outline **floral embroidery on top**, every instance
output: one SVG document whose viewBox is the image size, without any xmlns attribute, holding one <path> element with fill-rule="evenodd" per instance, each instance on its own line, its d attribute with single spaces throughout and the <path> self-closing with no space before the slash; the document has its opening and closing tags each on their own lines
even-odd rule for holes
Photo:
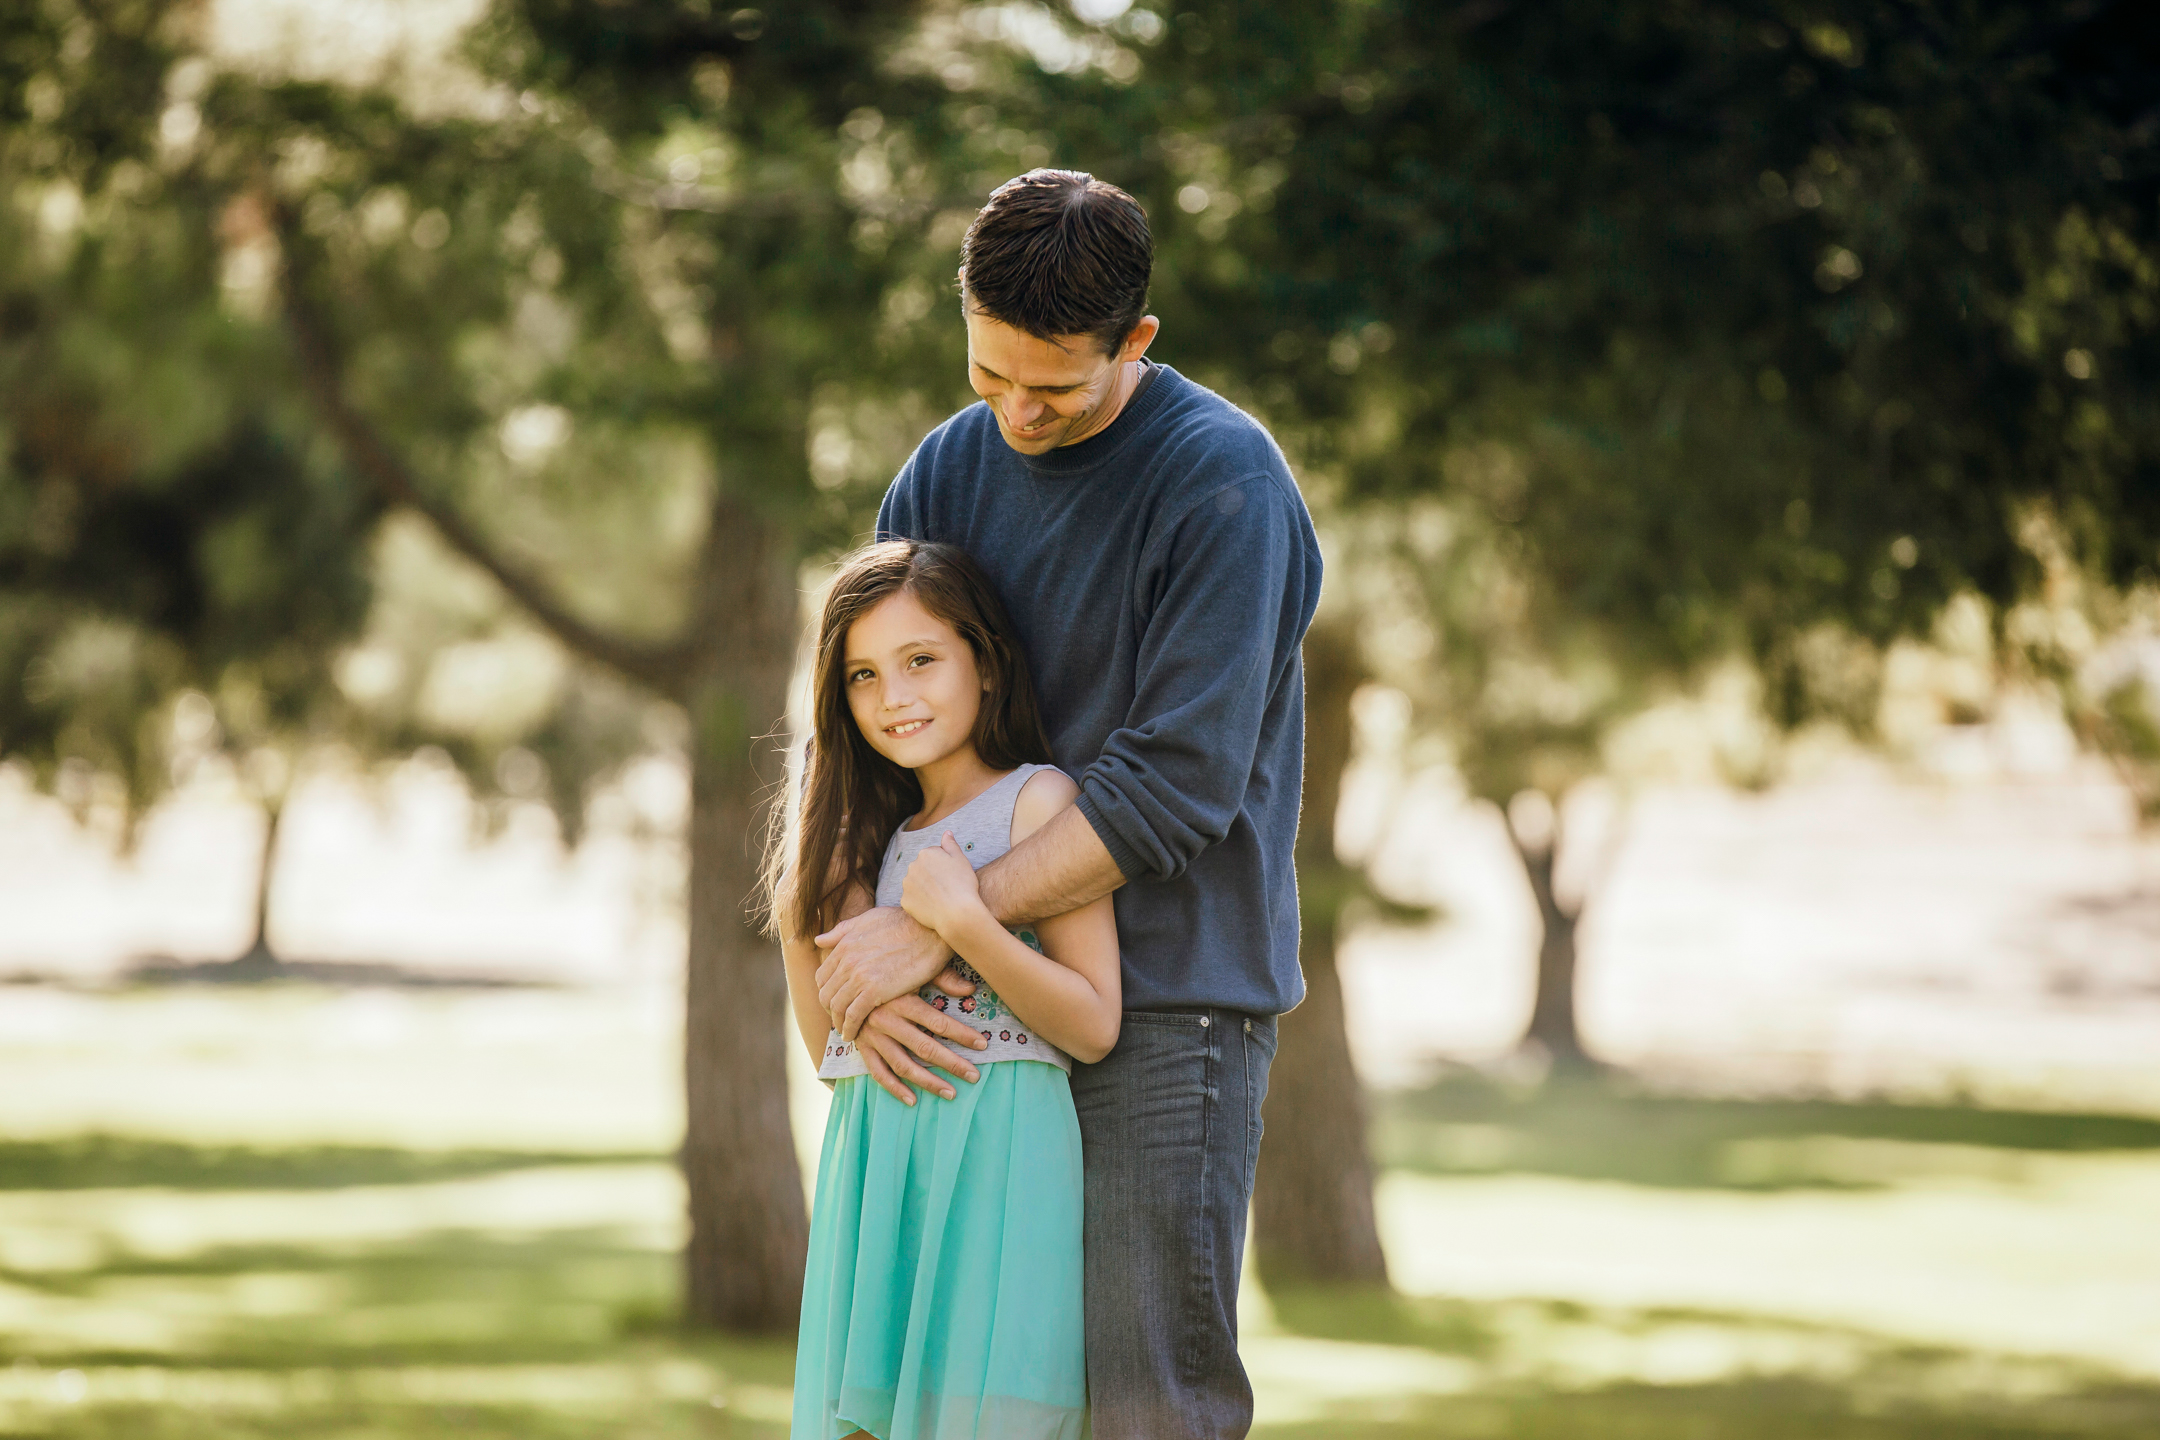
<svg viewBox="0 0 2160 1440">
<path fill-rule="evenodd" d="M 961 999 L 960 1009 L 979 1022 L 991 1021 L 1006 1013 L 997 994 L 968 962 L 956 957 L 952 963 L 953 970 L 962 979 L 976 986 L 975 994 Z"/>
</svg>

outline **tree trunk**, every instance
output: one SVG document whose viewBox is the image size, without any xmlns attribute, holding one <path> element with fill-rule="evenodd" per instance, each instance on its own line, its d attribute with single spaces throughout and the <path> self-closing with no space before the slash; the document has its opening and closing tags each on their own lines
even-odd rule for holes
<svg viewBox="0 0 2160 1440">
<path fill-rule="evenodd" d="M 692 788 L 685 1052 L 687 1111 L 681 1162 L 687 1186 L 691 1237 L 685 1256 L 687 1317 L 693 1323 L 746 1332 L 793 1333 L 798 1318 L 807 1238 L 802 1182 L 790 1126 L 784 1048 L 789 1036 L 785 974 L 775 945 L 759 930 L 753 914 L 768 797 L 780 787 L 779 748 L 768 741 L 783 718 L 798 619 L 793 556 L 770 520 L 723 501 L 713 517 L 713 540 L 701 571 L 697 623 L 716 641 L 684 695 L 691 722 Z"/>
<path fill-rule="evenodd" d="M 1532 1015 L 1525 1039 L 1541 1046 L 1556 1068 L 1567 1070 L 1591 1069 L 1593 1063 L 1581 1041 L 1576 1014 L 1576 991 L 1578 958 L 1576 937 L 1581 906 L 1565 907 L 1556 894 L 1555 873 L 1561 838 L 1560 808 L 1555 802 L 1550 837 L 1543 843 L 1528 843 L 1512 822 L 1507 828 L 1520 858 L 1540 913 L 1542 932 L 1538 954 Z"/>
<path fill-rule="evenodd" d="M 265 829 L 258 862 L 258 888 L 255 902 L 253 931 L 250 945 L 231 965 L 232 970 L 246 976 L 274 975 L 281 963 L 267 942 L 267 919 L 273 884 L 276 849 L 280 832 L 284 800 L 282 795 L 265 796 L 262 803 L 265 819 Z"/>
<path fill-rule="evenodd" d="M 1301 912 L 1301 959 L 1308 990 L 1304 1003 L 1283 1018 L 1266 1104 L 1267 1132 L 1254 1195 L 1255 1258 L 1262 1282 L 1275 1291 L 1321 1284 L 1388 1285 L 1387 1267 L 1377 1234 L 1364 1102 L 1348 1046 L 1344 1007 L 1336 963 L 1337 928 L 1353 879 L 1334 854 L 1334 826 L 1343 773 L 1352 749 L 1351 698 L 1362 678 L 1352 630 L 1342 624 L 1314 627 L 1305 642 L 1306 722 L 1304 801 L 1297 851 Z"/>
</svg>

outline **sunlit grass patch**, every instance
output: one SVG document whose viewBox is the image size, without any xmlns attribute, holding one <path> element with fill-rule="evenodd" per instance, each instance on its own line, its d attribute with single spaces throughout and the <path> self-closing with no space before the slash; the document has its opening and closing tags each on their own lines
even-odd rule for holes
<svg viewBox="0 0 2160 1440">
<path fill-rule="evenodd" d="M 1853 1192 L 1676 1191 L 1544 1176 L 1433 1177 L 1396 1172 L 1383 1180 L 1379 1203 L 1394 1276 L 1406 1291 L 1478 1301 L 1567 1300 L 1599 1310 L 1687 1309 L 1841 1327 L 1913 1344 L 2080 1359 L 2123 1374 L 2160 1380 L 2160 1232 L 2160 1158 L 2054 1157 L 2044 1178 L 2016 1186 L 1962 1180 Z"/>
<path fill-rule="evenodd" d="M 1266 1440 L 2040 1440 L 2071 1436 L 2145 1436 L 2160 1422 L 2160 1395 L 2098 1388 L 2047 1400 L 2009 1403 L 1976 1397 L 1955 1405 L 1885 1400 L 1809 1378 L 1773 1377 L 1704 1385 L 1622 1385 L 1576 1392 L 1519 1387 L 1454 1398 L 1432 1399 L 1386 1412 L 1257 1425 L 1253 1434 Z"/>
<path fill-rule="evenodd" d="M 419 1152 L 509 1150 L 548 1154 L 662 1154 L 680 1136 L 679 1002 L 655 991 L 351 991 L 282 984 L 93 994 L 33 986 L 11 987 L 0 1011 L 0 1133 L 15 1139 L 68 1140 L 87 1133 L 152 1138 L 217 1149 L 267 1148 L 301 1152 L 327 1147 Z"/>
<path fill-rule="evenodd" d="M 680 1181 L 670 1166 L 649 1164 L 533 1169 L 465 1180 L 320 1191 L 179 1192 L 154 1189 L 0 1193 L 0 1345 L 39 1359 L 111 1360 L 242 1354 L 283 1364 L 564 1355 L 614 1343 L 629 1320 L 673 1307 L 681 1220 Z"/>
<path fill-rule="evenodd" d="M 2160 1118 L 1997 1110 L 1973 1106 L 1809 1099 L 1735 1099 L 1649 1093 L 1618 1083 L 1561 1080 L 1520 1091 L 1462 1072 L 1424 1089 L 1381 1096 L 1375 1126 L 1375 1145 L 1386 1165 L 1438 1174 L 1530 1173 L 1616 1180 L 1641 1185 L 1745 1190 L 1870 1189 L 1956 1175 L 2015 1181 L 2033 1172 L 2028 1156 L 2160 1150 Z"/>
<path fill-rule="evenodd" d="M 786 1433 L 788 1356 L 777 1347 L 710 1342 L 628 1347 L 604 1359 L 539 1365 L 456 1366 L 428 1365 L 356 1369 L 135 1366 L 46 1367 L 20 1364 L 0 1370 L 0 1434 L 84 1437 L 285 1436 L 776 1436 Z"/>
<path fill-rule="evenodd" d="M 1274 1308 L 1287 1324 L 1318 1318 L 1339 1332 L 1325 1340 L 1264 1326 L 1243 1346 L 1259 1400 L 1256 1435 L 1317 1440 L 1367 1436 L 1642 1437 L 1793 1437 L 1969 1440 L 2017 1436 L 2143 1436 L 2160 1430 L 2160 1386 L 2126 1383 L 2089 1364 L 1911 1345 L 1862 1331 L 1711 1312 L 1601 1308 L 1561 1301 L 1404 1302 L 1369 1293 L 1302 1297 Z M 1421 1329 L 1445 1349 L 1464 1333 L 1475 1337 L 1473 1354 L 1436 1353 L 1417 1344 Z"/>
</svg>

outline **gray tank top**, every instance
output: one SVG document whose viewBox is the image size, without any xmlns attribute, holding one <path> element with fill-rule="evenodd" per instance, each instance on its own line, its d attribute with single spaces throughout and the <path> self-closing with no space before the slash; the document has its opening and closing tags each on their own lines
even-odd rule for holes
<svg viewBox="0 0 2160 1440">
<path fill-rule="evenodd" d="M 889 841 L 880 869 L 876 898 L 878 906 L 899 906 L 906 872 L 919 852 L 939 844 L 945 832 L 952 832 L 976 870 L 1006 854 L 1011 847 L 1012 818 L 1019 793 L 1035 773 L 1055 767 L 1025 763 L 997 781 L 946 818 L 917 830 L 897 829 Z M 998 996 L 964 961 L 955 961 L 956 968 L 977 987 L 974 995 L 956 1000 L 929 984 L 918 993 L 927 1003 L 974 1026 L 989 1042 L 987 1049 L 961 1051 L 976 1066 L 1007 1060 L 1036 1060 L 1070 1071 L 1071 1059 L 1005 1008 Z M 855 1045 L 830 1030 L 818 1078 L 830 1080 L 868 1073 Z M 1025 943 L 1040 952 L 1042 947 L 1032 931 L 1024 928 L 1013 931 Z"/>
</svg>

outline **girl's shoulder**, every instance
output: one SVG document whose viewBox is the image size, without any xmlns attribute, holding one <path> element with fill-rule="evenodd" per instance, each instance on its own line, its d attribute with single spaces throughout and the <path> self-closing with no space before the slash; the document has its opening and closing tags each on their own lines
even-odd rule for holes
<svg viewBox="0 0 2160 1440">
<path fill-rule="evenodd" d="M 1017 845 L 1061 811 L 1072 805 L 1078 799 L 1079 787 L 1071 778 L 1054 766 L 1039 766 L 1024 781 L 1015 799 L 1011 825 L 1010 843 Z"/>
</svg>

